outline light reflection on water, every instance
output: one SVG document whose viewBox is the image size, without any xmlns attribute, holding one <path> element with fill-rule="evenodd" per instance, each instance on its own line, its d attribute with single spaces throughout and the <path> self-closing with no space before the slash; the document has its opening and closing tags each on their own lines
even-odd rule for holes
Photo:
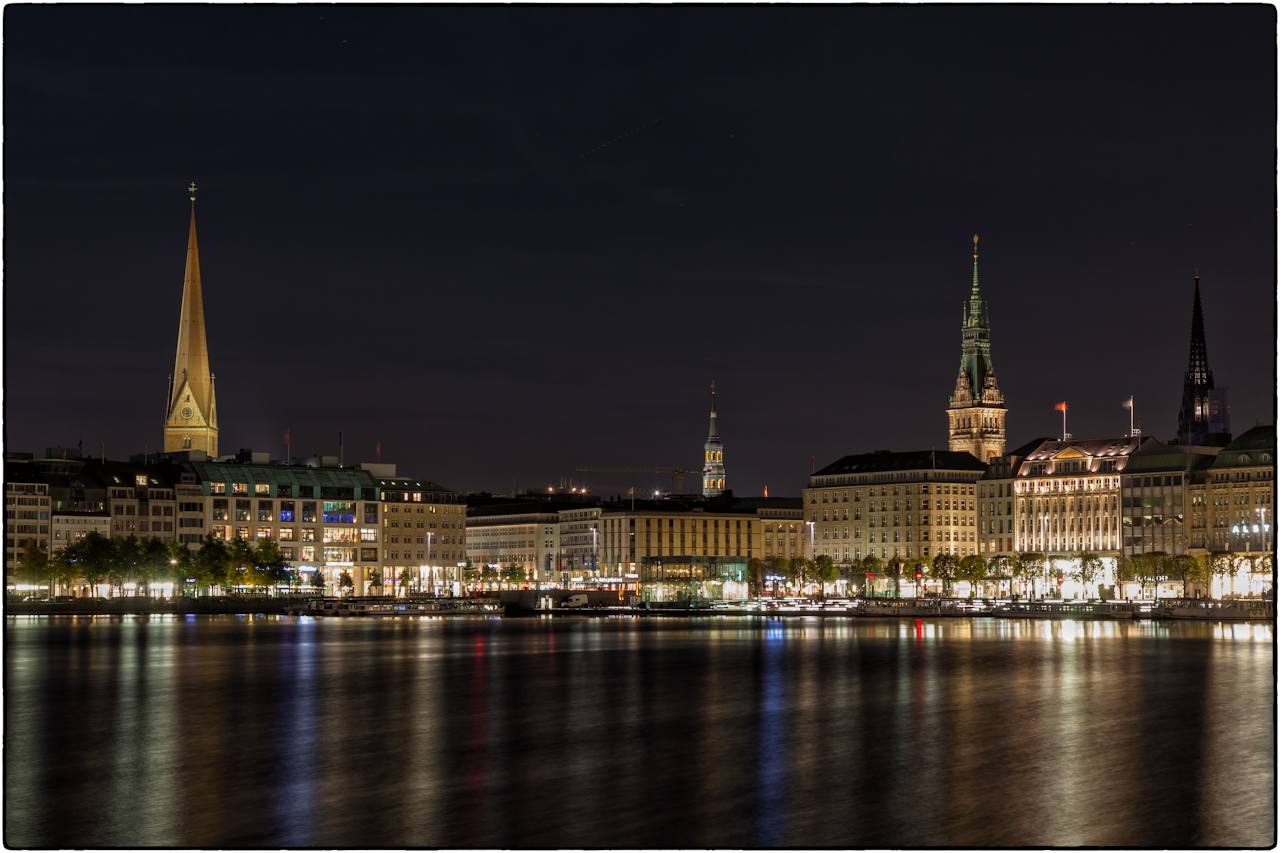
<svg viewBox="0 0 1280 853">
<path fill-rule="evenodd" d="M 348 620 L 264 617 L 9 617 L 6 621 L 6 842 L 10 847 L 190 846 L 465 847 L 1033 846 L 1248 847 L 1274 844 L 1273 630 L 1271 625 L 972 619 L 870 620 L 800 618 Z"/>
</svg>

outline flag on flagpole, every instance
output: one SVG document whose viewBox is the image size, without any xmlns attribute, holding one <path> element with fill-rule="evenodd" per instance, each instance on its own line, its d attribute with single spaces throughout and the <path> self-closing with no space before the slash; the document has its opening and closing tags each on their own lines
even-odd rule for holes
<svg viewBox="0 0 1280 853">
<path fill-rule="evenodd" d="M 284 440 L 287 446 L 290 442 L 290 429 L 286 428 L 284 435 Z"/>
<path fill-rule="evenodd" d="M 1055 405 L 1055 410 L 1065 412 L 1069 409 L 1066 402 L 1062 402 Z"/>
<path fill-rule="evenodd" d="M 1133 396 L 1121 403 L 1122 408 L 1133 409 Z"/>
<path fill-rule="evenodd" d="M 376 442 L 376 455 L 379 462 L 380 460 L 380 442 Z"/>
</svg>

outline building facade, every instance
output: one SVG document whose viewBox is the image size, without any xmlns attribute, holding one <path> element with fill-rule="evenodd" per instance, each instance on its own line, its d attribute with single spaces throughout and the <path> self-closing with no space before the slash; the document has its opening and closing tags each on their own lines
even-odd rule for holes
<svg viewBox="0 0 1280 853">
<path fill-rule="evenodd" d="M 466 537 L 466 558 L 475 568 L 506 572 L 515 567 L 524 571 L 524 583 L 541 588 L 559 584 L 561 579 L 560 511 L 567 509 L 583 509 L 581 503 L 569 504 L 546 501 L 524 501 L 513 503 L 470 507 L 467 512 Z"/>
<path fill-rule="evenodd" d="M 411 591 L 460 594 L 466 558 L 466 531 L 467 509 L 464 496 L 430 481 L 382 475 L 377 480 L 382 501 L 382 567 L 380 576 L 382 594 L 392 595 L 403 589 L 401 578 L 407 578 Z M 366 465 L 367 469 L 388 468 L 394 473 L 394 466 L 378 466 Z"/>
<path fill-rule="evenodd" d="M 602 549 L 603 544 L 600 528 L 602 510 L 598 503 L 560 510 L 558 514 L 560 552 L 557 565 L 561 585 L 567 585 L 577 579 L 585 580 L 600 577 Z"/>
<path fill-rule="evenodd" d="M 830 556 L 839 565 L 848 565 L 868 555 L 884 560 L 934 556 L 943 553 L 966 556 L 978 553 L 976 487 L 988 466 L 967 451 L 923 451 L 896 453 L 883 451 L 844 457 L 812 474 L 803 498 L 811 540 L 810 556 Z"/>
<path fill-rule="evenodd" d="M 1203 470 L 1190 487 L 1188 496 L 1190 549 L 1192 553 L 1230 551 L 1238 553 L 1271 552 L 1275 550 L 1274 530 L 1276 437 L 1274 425 L 1253 428 L 1225 446 Z"/>
<path fill-rule="evenodd" d="M 215 458 L 218 452 L 218 425 L 213 374 L 210 368 L 205 328 L 194 211 L 193 194 L 179 330 L 174 368 L 170 378 L 164 429 L 164 451 L 169 452 L 198 449 Z"/>
<path fill-rule="evenodd" d="M 979 291 L 976 248 L 978 239 L 975 234 L 973 278 L 970 299 L 963 314 L 962 333 L 962 357 L 954 391 L 948 409 L 949 431 L 949 450 L 953 452 L 967 452 L 984 463 L 1005 453 L 1006 409 L 1003 396 L 997 385 L 990 354 L 990 319 Z"/>
<path fill-rule="evenodd" d="M 1157 442 L 1149 435 L 1098 439 L 1046 440 L 1020 460 L 1013 476 L 1014 550 L 1060 555 L 1089 552 L 1110 558 L 1119 556 L 1122 546 L 1121 477 L 1133 454 L 1144 444 Z"/>
</svg>

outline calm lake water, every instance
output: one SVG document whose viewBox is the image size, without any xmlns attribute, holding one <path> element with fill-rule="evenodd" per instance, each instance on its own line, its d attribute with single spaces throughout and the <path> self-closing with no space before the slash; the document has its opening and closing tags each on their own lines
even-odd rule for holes
<svg viewBox="0 0 1280 853">
<path fill-rule="evenodd" d="M 5 632 L 5 843 L 11 847 L 502 847 L 1009 846 L 1267 847 L 1275 843 L 1273 626 L 977 620 L 766 619 L 745 617 L 366 620 L 269 617 L 8 617 Z"/>
</svg>

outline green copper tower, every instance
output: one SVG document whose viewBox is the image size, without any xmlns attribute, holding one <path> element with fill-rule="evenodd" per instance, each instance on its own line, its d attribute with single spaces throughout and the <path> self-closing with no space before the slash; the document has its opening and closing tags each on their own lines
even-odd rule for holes
<svg viewBox="0 0 1280 853">
<path fill-rule="evenodd" d="M 973 275 L 971 291 L 967 305 L 962 313 L 962 354 L 955 389 L 949 401 L 949 450 L 969 452 L 985 463 L 1005 453 L 1005 400 L 998 387 L 991 361 L 989 315 L 980 294 L 977 263 L 977 234 L 973 239 Z"/>
</svg>

